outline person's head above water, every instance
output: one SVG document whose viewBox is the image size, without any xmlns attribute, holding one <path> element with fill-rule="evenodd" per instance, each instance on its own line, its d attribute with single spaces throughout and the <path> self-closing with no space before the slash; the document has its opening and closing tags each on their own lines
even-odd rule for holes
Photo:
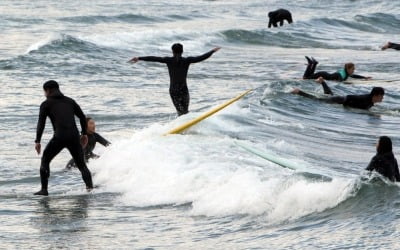
<svg viewBox="0 0 400 250">
<path fill-rule="evenodd" d="M 54 80 L 48 80 L 50 81 L 46 81 L 43 85 L 43 89 L 45 93 L 45 95 L 46 97 L 55 92 L 55 91 L 59 91 L 59 84 Z"/>
<path fill-rule="evenodd" d="M 381 136 L 378 141 L 377 146 L 376 144 L 377 153 L 380 154 L 384 154 L 390 152 L 392 152 L 392 142 L 390 138 L 386 136 Z"/>
<path fill-rule="evenodd" d="M 385 93 L 384 89 L 381 87 L 375 87 L 371 90 L 370 94 L 372 97 L 372 101 L 373 103 L 382 102 L 383 98 L 383 97 Z"/>
<path fill-rule="evenodd" d="M 93 134 L 95 132 L 96 128 L 95 121 L 94 122 L 93 118 L 89 117 L 86 117 L 87 127 L 87 133 L 89 134 Z"/>
<path fill-rule="evenodd" d="M 179 55 L 181 55 L 183 52 L 183 45 L 179 43 L 174 43 L 176 44 L 173 44 L 171 48 L 174 56 Z"/>
<path fill-rule="evenodd" d="M 355 70 L 355 66 L 354 63 L 348 62 L 350 63 L 346 63 L 345 65 L 345 69 L 348 74 L 348 75 L 352 75 L 353 74 Z"/>
</svg>

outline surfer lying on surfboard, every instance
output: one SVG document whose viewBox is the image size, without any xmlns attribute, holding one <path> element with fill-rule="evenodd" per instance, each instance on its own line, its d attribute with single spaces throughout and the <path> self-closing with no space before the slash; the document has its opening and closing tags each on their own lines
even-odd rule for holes
<svg viewBox="0 0 400 250">
<path fill-rule="evenodd" d="M 129 62 L 135 63 L 140 60 L 145 61 L 157 62 L 166 64 L 168 68 L 170 79 L 170 88 L 169 90 L 172 101 L 176 109 L 179 116 L 188 113 L 189 99 L 190 101 L 189 93 L 187 85 L 187 75 L 190 64 L 200 62 L 210 57 L 213 53 L 217 52 L 221 48 L 217 47 L 206 53 L 200 56 L 192 57 L 182 57 L 183 47 L 180 43 L 176 43 L 171 46 L 173 57 L 160 57 L 152 56 L 140 57 L 136 57 L 132 58 Z"/>
<path fill-rule="evenodd" d="M 304 92 L 298 88 L 294 89 L 291 93 L 300 95 L 309 98 L 320 100 L 329 103 L 343 104 L 343 106 L 354 108 L 363 109 L 368 109 L 372 107 L 376 103 L 382 102 L 384 95 L 384 89 L 381 87 L 374 87 L 369 94 L 359 95 L 334 96 L 333 93 L 322 77 L 320 77 L 315 81 L 321 84 L 324 90 L 324 93 L 333 96 L 327 97 L 317 97 L 308 93 Z"/>
<path fill-rule="evenodd" d="M 343 69 L 333 73 L 329 73 L 325 71 L 320 71 L 315 73 L 316 68 L 319 62 L 314 59 L 313 57 L 309 58 L 310 57 L 305 56 L 308 62 L 306 69 L 303 76 L 303 79 L 316 79 L 320 77 L 322 77 L 327 80 L 341 81 L 345 81 L 348 77 L 368 80 L 372 78 L 354 74 L 355 69 L 355 65 L 352 63 L 346 63 Z"/>
</svg>

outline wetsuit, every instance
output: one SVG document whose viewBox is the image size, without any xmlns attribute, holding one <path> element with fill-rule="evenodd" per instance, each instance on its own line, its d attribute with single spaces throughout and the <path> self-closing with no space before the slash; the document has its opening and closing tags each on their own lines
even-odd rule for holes
<svg viewBox="0 0 400 250">
<path fill-rule="evenodd" d="M 305 97 L 315 99 L 329 103 L 341 104 L 344 106 L 354 108 L 363 109 L 367 109 L 371 108 L 374 104 L 372 101 L 372 94 L 358 95 L 334 96 L 328 97 L 317 97 L 315 96 L 302 91 L 299 91 L 297 94 Z M 321 84 L 323 86 L 324 92 L 324 93 L 329 95 L 333 95 L 333 93 L 324 80 Z"/>
<path fill-rule="evenodd" d="M 278 9 L 278 10 L 270 12 L 268 14 L 269 19 L 268 28 L 271 28 L 271 26 L 276 27 L 277 27 L 278 21 L 280 24 L 281 27 L 286 19 L 289 24 L 293 22 L 291 13 L 288 10 L 284 9 Z"/>
<path fill-rule="evenodd" d="M 82 134 L 86 136 L 86 118 L 79 105 L 72 99 L 63 95 L 58 90 L 48 96 L 46 101 L 41 104 L 37 128 L 36 143 L 40 143 L 41 138 L 44 130 L 47 116 L 49 117 L 53 127 L 54 133 L 52 138 L 47 145 L 42 155 L 40 171 L 42 190 L 47 190 L 48 184 L 48 179 L 50 175 L 50 163 L 52 160 L 62 149 L 67 148 L 71 154 L 79 170 L 81 171 L 82 177 L 88 189 L 93 188 L 91 173 L 87 167 L 84 159 L 84 155 L 80 141 L 80 136 L 75 121 L 75 115 L 79 118 L 82 129 Z"/>
<path fill-rule="evenodd" d="M 388 48 L 395 49 L 396 50 L 400 50 L 400 44 L 393 43 L 389 42 L 388 44 Z"/>
<path fill-rule="evenodd" d="M 98 158 L 99 156 L 93 153 L 93 151 L 96 145 L 96 142 L 98 142 L 104 146 L 106 147 L 110 145 L 111 143 L 109 142 L 100 135 L 97 133 L 95 132 L 91 134 L 86 135 L 88 136 L 88 142 L 85 148 L 83 149 L 84 151 L 85 162 L 88 162 L 88 160 L 94 158 Z M 73 158 L 67 164 L 66 166 L 67 168 L 76 167 L 76 165 Z"/>
<path fill-rule="evenodd" d="M 380 154 L 376 154 L 371 160 L 366 170 L 372 171 L 374 170 L 386 177 L 392 181 L 400 181 L 400 176 L 397 161 L 392 152 L 387 152 L 389 153 Z"/>
<path fill-rule="evenodd" d="M 141 57 L 138 58 L 139 60 L 155 62 L 166 63 L 168 68 L 170 79 L 170 85 L 169 92 L 173 103 L 177 111 L 178 115 L 182 115 L 188 113 L 189 99 L 190 101 L 189 93 L 186 80 L 189 67 L 191 63 L 195 63 L 203 61 L 210 57 L 215 51 L 212 50 L 202 55 L 195 57 L 183 57 L 179 56 L 173 57 L 157 57 L 153 56 Z"/>
<path fill-rule="evenodd" d="M 359 75 L 354 74 L 350 75 L 347 72 L 344 68 L 334 73 L 329 73 L 325 71 L 320 71 L 315 73 L 316 65 L 317 64 L 308 64 L 303 76 L 303 79 L 316 79 L 320 77 L 322 77 L 326 80 L 343 81 L 347 80 L 348 78 L 349 77 L 359 79 L 366 79 L 367 77 Z"/>
</svg>

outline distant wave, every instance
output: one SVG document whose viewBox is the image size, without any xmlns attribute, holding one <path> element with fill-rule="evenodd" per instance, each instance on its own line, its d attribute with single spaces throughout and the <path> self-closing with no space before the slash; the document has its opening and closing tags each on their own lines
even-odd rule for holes
<svg viewBox="0 0 400 250">
<path fill-rule="evenodd" d="M 53 35 L 30 46 L 26 53 L 28 54 L 33 52 L 40 53 L 44 52 L 46 53 L 50 51 L 57 53 L 70 52 L 75 52 L 92 53 L 97 51 L 100 52 L 104 50 L 97 45 L 93 43 L 82 40 L 70 35 L 62 34 L 58 35 Z"/>
<path fill-rule="evenodd" d="M 156 22 L 158 18 L 154 18 L 146 16 L 133 14 L 120 14 L 122 15 L 110 16 L 101 15 L 87 16 L 75 16 L 60 18 L 59 20 L 67 22 L 78 23 L 92 24 L 103 23 L 119 22 L 132 23 L 147 23 Z"/>
<path fill-rule="evenodd" d="M 310 35 L 299 32 L 282 32 L 274 33 L 269 31 L 263 30 L 258 30 L 252 31 L 237 29 L 233 29 L 231 30 L 227 30 L 222 32 L 222 34 L 228 42 L 237 43 L 242 43 L 254 45 L 266 45 L 283 47 L 294 48 L 302 48 L 306 47 L 319 48 L 337 48 L 335 47 L 315 40 L 318 39 L 310 36 Z"/>
</svg>

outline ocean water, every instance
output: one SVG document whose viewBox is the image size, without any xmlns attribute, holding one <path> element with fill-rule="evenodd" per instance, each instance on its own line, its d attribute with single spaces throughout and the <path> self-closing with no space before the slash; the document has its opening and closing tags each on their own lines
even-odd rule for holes
<svg viewBox="0 0 400 250">
<path fill-rule="evenodd" d="M 273 0 L 181 1 L 148 0 L 84 1 L 21 1 L 1 0 L 0 5 L 0 27 L 2 31 L 0 42 L 0 169 L 0 249 L 327 249 L 399 249 L 400 211 L 399 186 L 364 170 L 375 152 L 375 144 L 379 136 L 386 135 L 392 137 L 395 155 L 399 155 L 400 141 L 398 126 L 400 122 L 399 52 L 393 50 L 381 51 L 380 47 L 387 41 L 400 42 L 400 2 L 375 0 L 355 1 L 341 0 L 277 1 Z M 31 195 L 40 188 L 39 167 L 41 158 L 33 151 L 39 104 L 44 100 L 42 84 L 49 79 L 57 79 L 64 94 L 76 99 L 86 114 L 96 119 L 98 132 L 113 143 L 108 149 L 98 145 L 94 151 L 102 157 L 89 163 L 97 189 L 87 194 L 78 170 L 66 171 L 64 167 L 70 156 L 65 150 L 52 161 L 48 197 L 38 197 Z M 320 70 L 336 71 L 349 61 L 356 63 L 356 73 L 374 77 L 370 82 L 356 81 L 350 85 L 328 81 L 334 92 L 339 95 L 368 93 L 373 86 L 383 86 L 386 91 L 385 100 L 368 111 L 361 111 L 318 102 L 290 94 L 291 89 L 299 87 L 310 92 L 322 93 L 320 87 L 312 81 L 299 80 L 305 68 L 305 54 L 317 58 Z M 180 42 L 184 45 L 184 55 L 199 55 L 219 46 L 223 48 L 206 61 L 191 66 L 188 79 L 191 101 L 189 114 L 177 118 L 168 93 L 168 73 L 165 65 L 145 62 L 127 63 L 132 57 L 150 55 L 169 56 L 171 43 Z M 180 135 L 161 136 L 169 130 L 248 89 L 255 89 L 249 95 Z M 282 168 L 238 147 L 237 140 L 262 150 L 267 150 L 309 170 L 304 172 Z M 292 12 L 295 23 L 272 29 L 267 28 L 267 12 L 284 7 Z M 53 133 L 48 120 L 42 142 L 44 147 Z M 328 178 L 310 174 L 317 171 Z"/>
</svg>

